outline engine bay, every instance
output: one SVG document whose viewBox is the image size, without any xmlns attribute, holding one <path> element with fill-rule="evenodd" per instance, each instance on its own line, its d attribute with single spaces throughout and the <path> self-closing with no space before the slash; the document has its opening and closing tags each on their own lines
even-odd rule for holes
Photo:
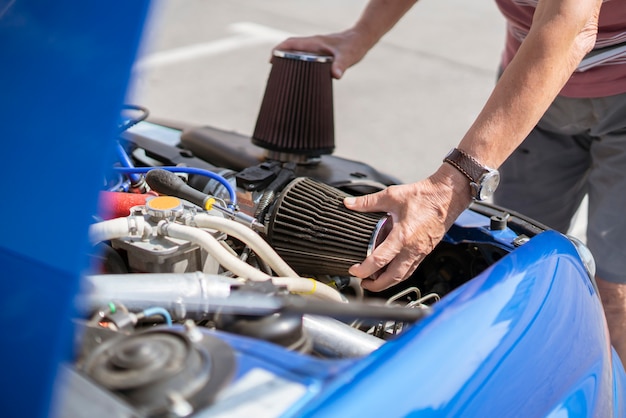
<svg viewBox="0 0 626 418">
<path fill-rule="evenodd" d="M 367 356 L 429 314 L 439 301 L 541 231 L 542 227 L 492 205 L 476 203 L 468 212 L 469 226 L 457 223 L 409 279 L 380 293 L 365 291 L 347 269 L 361 260 L 387 235 L 392 221 L 385 213 L 354 213 L 343 207 L 342 197 L 374 192 L 398 182 L 365 164 L 326 155 L 302 161 L 272 159 L 246 136 L 209 127 L 189 127 L 145 121 L 141 119 L 123 128 L 117 143 L 118 159 L 100 195 L 100 210 L 88 233 L 93 246 L 92 271 L 83 278 L 83 290 L 78 299 L 76 362 L 70 369 L 71 381 L 94 386 L 87 394 L 70 396 L 65 404 L 66 412 L 96 397 L 111 396 L 135 413 L 146 416 L 181 415 L 175 410 L 197 412 L 214 403 L 215 397 L 232 381 L 240 354 L 232 346 L 234 337 L 272 345 L 284 352 L 319 361 L 338 361 Z"/>
<path fill-rule="evenodd" d="M 12 2 L 3 15 L 8 66 L 4 66 L 6 116 L 4 122 L 6 195 L 3 252 L 4 382 L 3 411 L 6 416 L 127 417 L 484 416 L 623 415 L 624 371 L 616 353 L 610 346 L 594 276 L 593 257 L 584 244 L 508 210 L 486 203 L 474 203 L 456 219 L 442 240 L 408 280 L 381 293 L 366 292 L 347 267 L 361 259 L 385 238 L 392 221 L 384 212 L 358 217 L 341 206 L 342 196 L 372 193 L 402 182 L 366 164 L 333 155 L 331 82 L 326 71 L 311 70 L 304 62 L 328 66 L 329 59 L 294 53 L 298 72 L 283 66 L 265 103 L 264 120 L 251 136 L 212 127 L 230 120 L 199 107 L 205 126 L 149 117 L 141 106 L 126 106 L 118 117 L 136 56 L 145 3 L 128 3 L 123 14 L 108 5 L 77 3 L 55 8 Z M 226 87 L 210 91 L 221 110 L 236 112 L 221 99 L 239 91 Z M 384 128 L 381 118 L 380 131 L 366 133 L 392 141 L 395 130 Z M 291 78 L 306 75 L 286 89 Z M 414 169 L 402 162 L 404 172 Z"/>
</svg>

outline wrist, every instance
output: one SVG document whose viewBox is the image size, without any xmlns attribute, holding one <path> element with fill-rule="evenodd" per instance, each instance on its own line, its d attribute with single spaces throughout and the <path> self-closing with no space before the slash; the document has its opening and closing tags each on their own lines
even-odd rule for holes
<svg viewBox="0 0 626 418">
<path fill-rule="evenodd" d="M 464 175 L 455 168 L 449 164 L 443 163 L 430 178 L 432 182 L 439 185 L 442 190 L 447 190 L 450 201 L 459 207 L 464 209 L 468 207 L 473 200 L 467 179 Z"/>
<path fill-rule="evenodd" d="M 470 194 L 473 199 L 481 201 L 489 199 L 493 194 L 498 186 L 500 179 L 500 174 L 497 170 L 484 165 L 471 155 L 461 149 L 453 148 L 446 156 L 443 161 L 454 168 L 466 178 L 465 182 L 469 187 Z"/>
<path fill-rule="evenodd" d="M 366 21 L 359 21 L 352 27 L 344 32 L 348 37 L 352 39 L 354 47 L 359 50 L 359 53 L 363 56 L 379 42 L 385 32 L 379 29 L 376 25 Z"/>
<path fill-rule="evenodd" d="M 432 186 L 432 202 L 441 217 L 441 220 L 446 230 L 450 227 L 462 212 L 469 208 L 473 200 L 468 188 L 466 178 L 464 181 L 464 176 L 448 164 L 443 163 L 428 179 Z"/>
</svg>

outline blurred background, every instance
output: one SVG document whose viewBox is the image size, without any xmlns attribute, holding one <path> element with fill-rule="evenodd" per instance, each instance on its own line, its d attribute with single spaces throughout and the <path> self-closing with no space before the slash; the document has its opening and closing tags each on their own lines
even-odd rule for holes
<svg viewBox="0 0 626 418">
<path fill-rule="evenodd" d="M 342 79 L 334 81 L 336 156 L 365 162 L 406 182 L 418 180 L 430 174 L 440 163 L 443 157 L 461 138 L 481 108 L 493 87 L 504 37 L 504 23 L 493 0 L 420 1 L 362 61 L 345 73 Z M 367 3 L 363 0 L 305 0 L 156 0 L 153 5 L 141 56 L 134 70 L 134 86 L 129 101 L 148 107 L 152 116 L 211 126 L 252 135 L 271 66 L 269 62 L 272 48 L 288 36 L 327 33 L 343 30 L 353 24 Z"/>
</svg>

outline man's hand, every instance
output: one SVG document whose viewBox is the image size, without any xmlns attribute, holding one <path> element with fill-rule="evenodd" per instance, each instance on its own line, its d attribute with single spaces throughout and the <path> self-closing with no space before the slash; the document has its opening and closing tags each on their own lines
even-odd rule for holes
<svg viewBox="0 0 626 418">
<path fill-rule="evenodd" d="M 378 193 L 357 197 L 346 198 L 344 202 L 347 208 L 362 212 L 388 212 L 394 221 L 392 230 L 385 240 L 362 263 L 352 266 L 349 271 L 352 275 L 362 278 L 362 288 L 373 291 L 381 291 L 406 279 L 413 273 L 425 256 L 429 254 L 440 241 L 448 229 L 456 219 L 469 205 L 471 201 L 467 179 L 451 166 L 444 163 L 437 172 L 425 180 L 411 184 L 392 186 Z M 370 277 L 376 273 L 380 274 L 376 277 Z"/>
<path fill-rule="evenodd" d="M 367 52 L 368 48 L 360 39 L 357 33 L 352 30 L 348 30 L 339 33 L 324 35 L 319 35 L 304 37 L 295 37 L 289 38 L 274 47 L 275 50 L 298 51 L 332 55 L 334 58 L 331 70 L 333 78 L 340 79 L 347 69 L 362 59 Z"/>
</svg>

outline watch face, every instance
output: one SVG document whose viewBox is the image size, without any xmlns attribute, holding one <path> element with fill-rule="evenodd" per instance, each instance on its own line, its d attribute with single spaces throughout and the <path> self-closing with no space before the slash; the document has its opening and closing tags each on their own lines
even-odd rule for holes
<svg viewBox="0 0 626 418">
<path fill-rule="evenodd" d="M 479 189 L 476 198 L 481 201 L 485 200 L 491 197 L 497 188 L 500 180 L 500 176 L 498 170 L 493 170 L 488 172 L 481 176 Z"/>
</svg>

